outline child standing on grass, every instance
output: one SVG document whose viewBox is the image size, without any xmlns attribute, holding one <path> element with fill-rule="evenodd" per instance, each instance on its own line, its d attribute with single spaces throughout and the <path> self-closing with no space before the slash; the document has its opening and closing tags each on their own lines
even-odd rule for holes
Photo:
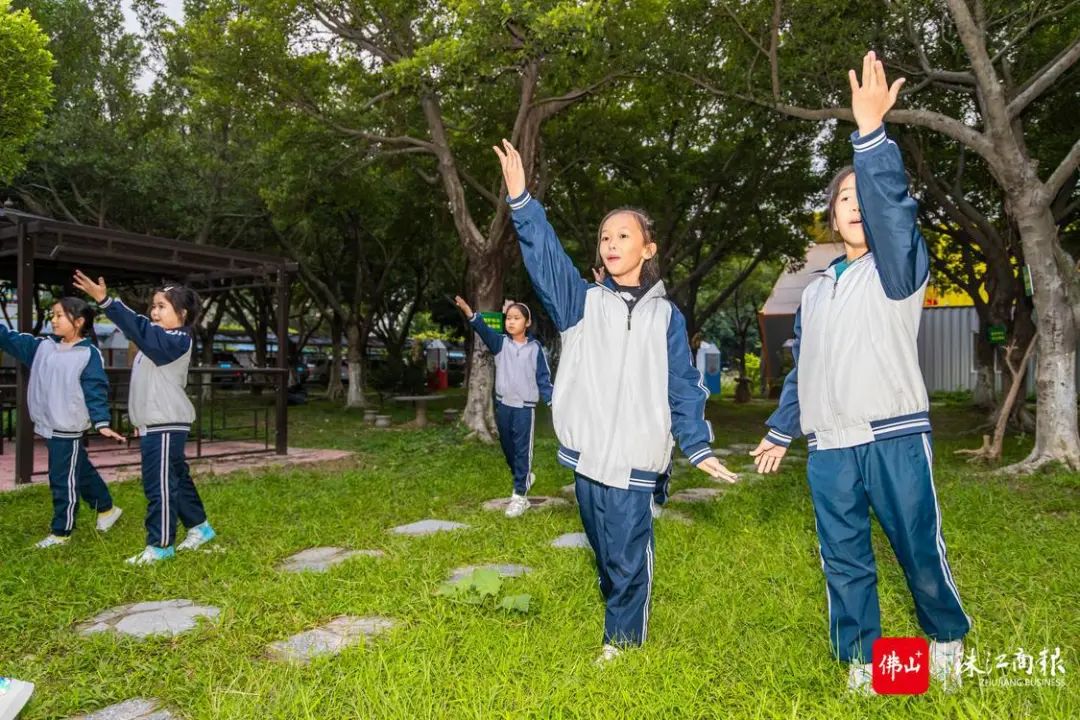
<svg viewBox="0 0 1080 720">
<path fill-rule="evenodd" d="M 129 564 L 149 564 L 173 557 L 177 518 L 189 530 L 177 550 L 197 549 L 217 535 L 207 520 L 204 506 L 192 480 L 185 456 L 185 446 L 196 412 L 185 391 L 193 347 L 193 328 L 199 312 L 199 296 L 191 289 L 180 286 L 166 286 L 155 291 L 149 318 L 136 313 L 119 300 L 108 297 L 104 277 L 94 281 L 80 271 L 76 271 L 74 284 L 94 299 L 123 334 L 140 349 L 132 366 L 128 411 L 131 423 L 137 428 L 140 438 L 143 486 L 148 502 L 146 521 L 147 543 L 143 552 L 128 559 Z"/>
<path fill-rule="evenodd" d="M 74 529 L 79 495 L 97 514 L 97 530 L 107 532 L 121 516 L 123 510 L 114 506 L 109 490 L 89 459 L 84 436 L 91 426 L 105 437 L 124 442 L 124 437 L 109 428 L 108 381 L 93 329 L 94 311 L 84 300 L 65 296 L 54 304 L 51 311 L 52 336 L 41 337 L 15 332 L 0 324 L 0 348 L 31 369 L 27 399 L 35 433 L 45 439 L 48 451 L 49 481 L 53 503 L 51 533 L 34 546 L 41 549 L 63 545 L 68 542 Z"/>
<path fill-rule="evenodd" d="M 552 388 L 548 364 L 541 343 L 534 337 L 526 335 L 531 323 L 531 312 L 526 304 L 509 301 L 504 305 L 506 334 L 497 333 L 485 324 L 481 315 L 475 312 L 462 297 L 456 296 L 455 303 L 470 320 L 470 324 L 495 358 L 495 417 L 502 449 L 513 478 L 513 489 L 505 514 L 511 518 L 521 516 L 529 507 L 527 494 L 535 479 L 532 469 L 533 449 L 535 429 L 535 408 L 538 400 L 551 404 Z"/>
<path fill-rule="evenodd" d="M 562 247 L 539 202 L 528 194 L 521 156 L 507 140 L 493 149 L 499 157 L 525 265 L 538 295 L 561 334 L 562 352 L 553 401 L 553 420 L 560 445 L 558 461 L 575 471 L 575 487 L 582 523 L 596 558 L 600 589 L 606 603 L 604 641 L 599 663 L 614 659 L 622 647 L 640 645 L 646 640 L 654 569 L 653 516 L 649 506 L 654 493 L 668 480 L 674 436 L 691 463 L 711 476 L 733 482 L 738 479 L 711 452 L 712 431 L 703 414 L 708 394 L 691 362 L 685 322 L 675 305 L 667 299 L 656 259 L 657 247 L 648 218 L 638 210 L 620 209 L 609 212 L 600 225 L 597 241 L 597 265 L 603 264 L 606 278 L 592 285 L 582 278 Z"/>
<path fill-rule="evenodd" d="M 962 606 L 948 562 L 933 478 L 928 396 L 919 366 L 916 343 L 929 271 L 929 253 L 917 226 L 917 204 L 909 193 L 899 148 L 886 136 L 883 118 L 895 102 L 903 78 L 888 86 L 882 64 L 871 51 L 864 57 L 861 87 L 853 69 L 849 74 L 857 132 L 852 135 L 854 166 L 841 169 L 828 188 L 829 227 L 842 238 L 846 252 L 804 290 L 795 322 L 795 367 L 786 378 L 778 408 L 767 421 L 770 430 L 752 454 L 761 473 L 775 472 L 793 438 L 806 433 L 809 449 L 807 472 L 827 586 L 830 640 L 834 654 L 849 666 L 849 689 L 871 694 L 872 646 L 881 635 L 876 569 L 871 540 L 870 508 L 874 511 L 904 571 L 920 625 L 930 638 L 930 675 L 950 689 L 959 686 L 964 637 L 972 625 Z"/>
</svg>

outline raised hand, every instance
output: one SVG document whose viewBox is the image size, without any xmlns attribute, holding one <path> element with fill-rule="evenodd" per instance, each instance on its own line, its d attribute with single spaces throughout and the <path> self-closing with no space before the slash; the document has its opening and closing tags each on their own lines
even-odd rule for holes
<svg viewBox="0 0 1080 720">
<path fill-rule="evenodd" d="M 107 296 L 107 287 L 104 278 L 99 276 L 96 282 L 86 275 L 80 270 L 76 270 L 73 280 L 73 285 L 88 295 L 98 303 L 103 302 Z"/>
<path fill-rule="evenodd" d="M 508 310 L 511 306 L 515 304 L 515 300 L 507 298 L 509 299 L 505 299 L 502 308 L 502 313 L 505 315 Z"/>
<path fill-rule="evenodd" d="M 518 152 L 508 140 L 502 139 L 502 149 L 497 145 L 492 147 L 498 157 L 501 164 L 504 179 L 508 194 L 512 199 L 521 195 L 526 190 L 526 180 L 522 161 Z"/>
<path fill-rule="evenodd" d="M 728 469 L 715 457 L 710 457 L 695 466 L 715 479 L 722 479 L 730 483 L 734 483 L 738 481 L 738 475 Z"/>
<path fill-rule="evenodd" d="M 783 446 L 775 444 L 766 439 L 762 439 L 758 446 L 749 453 L 753 458 L 758 472 L 762 474 L 767 474 L 773 472 L 778 471 L 780 463 L 785 454 L 787 449 Z"/>
<path fill-rule="evenodd" d="M 458 308 L 464 313 L 467 318 L 471 318 L 474 314 L 472 309 L 465 299 L 460 296 L 455 296 L 454 301 Z"/>
<path fill-rule="evenodd" d="M 606 270 L 602 265 L 598 268 L 591 268 L 592 273 L 596 283 L 603 283 L 606 277 Z"/>
<path fill-rule="evenodd" d="M 127 444 L 127 438 L 108 427 L 104 427 L 98 431 L 100 435 L 114 440 L 122 444 Z"/>
<path fill-rule="evenodd" d="M 896 102 L 900 88 L 906 82 L 906 78 L 900 78 L 893 82 L 891 87 L 887 84 L 883 63 L 877 59 L 874 51 L 869 51 L 863 58 L 861 85 L 854 70 L 849 70 L 849 79 L 852 95 L 851 107 L 860 135 L 870 134 L 880 126 L 886 114 Z"/>
</svg>

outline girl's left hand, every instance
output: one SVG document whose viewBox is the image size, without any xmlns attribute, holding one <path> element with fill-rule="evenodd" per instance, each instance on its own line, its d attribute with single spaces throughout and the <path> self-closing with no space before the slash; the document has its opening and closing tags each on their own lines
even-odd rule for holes
<svg viewBox="0 0 1080 720">
<path fill-rule="evenodd" d="M 107 296 L 107 287 L 104 278 L 99 276 L 97 282 L 94 281 L 80 270 L 76 270 L 73 283 L 75 287 L 81 290 L 88 295 L 98 303 L 103 302 Z"/>
<path fill-rule="evenodd" d="M 114 440 L 122 444 L 127 444 L 127 438 L 108 427 L 104 427 L 98 431 L 100 435 Z"/>
<path fill-rule="evenodd" d="M 505 299 L 502 308 L 502 313 L 505 315 L 508 310 L 511 306 L 515 304 L 515 301 L 512 299 Z"/>
<path fill-rule="evenodd" d="M 728 469 L 715 457 L 710 457 L 695 466 L 700 470 L 704 471 L 712 477 L 718 479 L 722 479 L 730 483 L 734 483 L 738 481 L 738 475 Z"/>
<path fill-rule="evenodd" d="M 899 78 L 889 87 L 882 62 L 878 60 L 873 50 L 864 55 L 861 81 L 861 85 L 854 70 L 848 70 L 852 96 L 851 107 L 860 135 L 866 135 L 876 130 L 882 123 L 885 116 L 895 103 L 900 89 L 905 82 L 905 78 Z"/>
</svg>

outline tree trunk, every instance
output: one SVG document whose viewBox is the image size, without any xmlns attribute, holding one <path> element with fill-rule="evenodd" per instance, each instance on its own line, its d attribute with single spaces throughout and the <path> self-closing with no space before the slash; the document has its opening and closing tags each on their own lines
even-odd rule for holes
<svg viewBox="0 0 1080 720">
<path fill-rule="evenodd" d="M 1057 229 L 1048 203 L 1038 200 L 1038 191 L 1023 187 L 1009 194 L 1007 204 L 1019 230 L 1025 258 L 1030 269 L 1039 336 L 1036 363 L 1037 411 L 1035 447 L 1026 459 L 1002 470 L 1009 473 L 1029 472 L 1049 462 L 1060 461 L 1073 470 L 1080 470 L 1080 438 L 1078 434 L 1076 372 L 1077 328 L 1068 286 L 1074 272 L 1056 241 Z"/>
<path fill-rule="evenodd" d="M 483 343 L 473 339 L 472 346 L 466 404 L 462 419 L 465 425 L 480 439 L 486 442 L 493 442 L 498 436 L 494 418 L 493 400 L 494 390 L 494 364 L 492 356 Z M 504 267 L 502 258 L 504 254 L 500 245 L 492 243 L 493 249 L 483 253 L 470 253 L 467 283 L 475 299 L 473 308 L 477 311 L 501 309 Z"/>
<path fill-rule="evenodd" d="M 341 341 L 344 333 L 343 326 L 343 320 L 338 312 L 333 312 L 330 319 L 331 355 L 328 367 L 327 396 L 330 401 L 339 401 L 343 394 L 343 388 L 341 380 L 341 364 L 342 360 Z"/>
<path fill-rule="evenodd" d="M 365 408 L 367 405 L 364 393 L 363 356 L 366 346 L 366 339 L 359 323 L 355 322 L 350 322 L 347 329 L 348 347 L 348 364 L 349 382 L 346 400 L 346 408 Z"/>
</svg>

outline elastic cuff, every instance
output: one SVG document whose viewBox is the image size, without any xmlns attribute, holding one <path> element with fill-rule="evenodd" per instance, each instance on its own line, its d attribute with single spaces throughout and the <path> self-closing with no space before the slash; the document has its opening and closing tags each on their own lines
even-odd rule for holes
<svg viewBox="0 0 1080 720">
<path fill-rule="evenodd" d="M 776 445 L 784 447 L 789 447 L 794 437 L 782 433 L 773 428 L 770 428 L 766 435 L 766 439 Z"/>
<path fill-rule="evenodd" d="M 714 456 L 712 449 L 707 443 L 689 448 L 685 451 L 690 464 L 696 466 L 705 460 Z"/>
<path fill-rule="evenodd" d="M 854 149 L 856 153 L 866 152 L 883 143 L 887 140 L 884 122 L 877 129 L 864 136 L 860 136 L 858 130 L 854 131 L 850 136 Z"/>
<path fill-rule="evenodd" d="M 512 210 L 519 210 L 525 207 L 531 199 L 530 193 L 526 190 L 523 193 L 515 198 L 507 197 L 507 200 Z"/>
<path fill-rule="evenodd" d="M 106 420 L 94 424 L 94 429 L 99 431 L 104 428 L 108 427 L 111 421 Z"/>
<path fill-rule="evenodd" d="M 99 308 L 104 309 L 110 306 L 114 302 L 115 298 L 111 296 L 107 296 L 106 299 L 99 303 L 98 304 Z"/>
</svg>

